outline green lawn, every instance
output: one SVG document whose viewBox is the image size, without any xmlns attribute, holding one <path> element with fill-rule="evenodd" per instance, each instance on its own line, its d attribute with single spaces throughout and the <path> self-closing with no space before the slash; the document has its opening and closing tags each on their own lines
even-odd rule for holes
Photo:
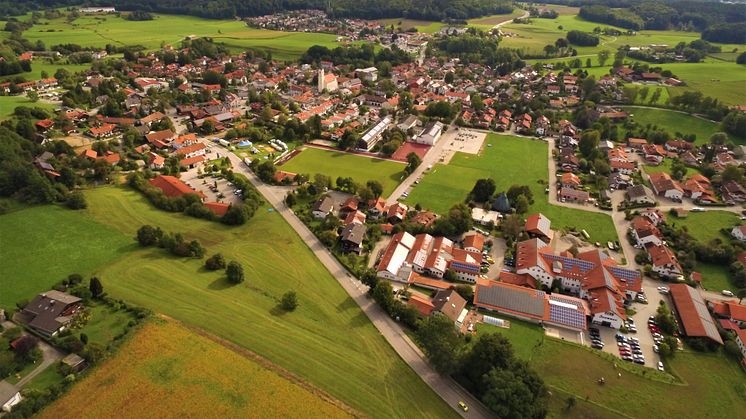
<svg viewBox="0 0 746 419">
<path fill-rule="evenodd" d="M 696 144 L 700 145 L 708 142 L 710 135 L 721 130 L 717 123 L 701 118 L 687 114 L 675 111 L 663 109 L 631 107 L 627 107 L 626 111 L 633 115 L 631 119 L 643 126 L 651 125 L 661 127 L 676 137 L 676 133 L 696 135 Z M 740 139 L 736 137 L 730 136 L 734 142 L 746 142 L 746 139 Z"/>
<path fill-rule="evenodd" d="M 666 158 L 663 163 L 657 166 L 650 165 L 644 164 L 641 167 L 647 174 L 665 172 L 671 175 L 671 166 L 674 159 Z M 687 177 L 694 174 L 699 172 L 696 168 L 687 167 L 686 176 Z"/>
<path fill-rule="evenodd" d="M 400 359 L 356 305 L 279 215 L 262 206 L 250 222 L 240 227 L 232 227 L 156 210 L 138 193 L 124 188 L 106 187 L 86 192 L 89 206 L 85 211 L 92 219 L 118 230 L 126 237 L 132 237 L 142 224 L 148 223 L 164 230 L 182 232 L 187 239 L 198 238 L 210 253 L 221 252 L 227 260 L 237 260 L 243 264 L 247 282 L 236 286 L 227 283 L 223 272 L 208 272 L 203 267 L 203 261 L 172 257 L 159 248 L 136 249 L 96 270 L 107 292 L 114 297 L 148 308 L 202 328 L 251 350 L 298 375 L 372 417 L 449 417 L 455 414 Z M 294 313 L 284 314 L 277 308 L 280 296 L 288 290 L 297 291 L 300 305 Z"/>
<path fill-rule="evenodd" d="M 710 264 L 698 262 L 694 270 L 702 275 L 702 287 L 708 290 L 718 292 L 722 290 L 732 290 L 734 286 L 731 281 L 728 266 Z"/>
<path fill-rule="evenodd" d="M 135 319 L 130 313 L 124 310 L 116 310 L 104 304 L 93 305 L 90 309 L 91 313 L 91 319 L 77 332 L 84 333 L 88 336 L 89 342 L 99 343 L 104 347 L 113 341 L 114 337 L 126 331 L 125 327 L 129 321 Z"/>
<path fill-rule="evenodd" d="M 91 220 L 82 213 L 56 206 L 49 205 L 29 208 L 16 211 L 0 216 L 0 253 L 4 262 L 0 265 L 0 307 L 10 307 L 20 300 L 33 298 L 37 293 L 45 291 L 71 273 L 89 274 L 97 268 L 126 253 L 135 247 L 130 235 L 126 235 L 114 229 Z"/>
<path fill-rule="evenodd" d="M 688 86 L 680 87 L 668 87 L 669 95 L 674 96 L 688 90 L 702 91 L 703 95 L 715 98 L 728 105 L 746 104 L 744 97 L 746 90 L 746 65 L 716 60 L 708 60 L 702 63 L 673 63 L 660 65 L 665 69 L 672 71 L 679 79 L 686 82 Z M 742 44 L 740 50 L 745 49 Z"/>
<path fill-rule="evenodd" d="M 510 322 L 510 328 L 504 328 L 484 323 L 478 323 L 476 329 L 477 335 L 486 334 L 498 333 L 506 337 L 512 342 L 515 353 L 518 358 L 529 361 L 535 349 L 543 340 L 543 330 L 536 325 L 526 322 L 484 311 L 484 315 L 501 318 Z"/>
<path fill-rule="evenodd" d="M 60 383 L 65 377 L 60 373 L 56 364 L 53 364 L 40 373 L 31 380 L 23 389 L 47 390 L 50 386 Z"/>
<path fill-rule="evenodd" d="M 16 107 L 20 106 L 39 107 L 51 110 L 55 106 L 41 101 L 33 102 L 24 96 L 0 96 L 0 120 L 6 119 L 12 115 Z"/>
<path fill-rule="evenodd" d="M 512 184 L 525 184 L 531 188 L 535 201 L 529 212 L 541 212 L 551 220 L 553 229 L 572 227 L 579 229 L 586 229 L 593 241 L 603 242 L 618 240 L 610 216 L 603 214 L 550 205 L 544 192 L 548 175 L 548 146 L 545 142 L 506 135 L 489 134 L 480 155 L 457 152 L 448 165 L 437 164 L 411 192 L 406 202 L 413 205 L 419 203 L 425 208 L 442 214 L 455 204 L 464 201 L 477 179 L 490 177 L 496 181 L 497 192 L 506 191 Z"/>
<path fill-rule="evenodd" d="M 734 213 L 725 211 L 719 211 L 711 209 L 704 212 L 689 212 L 687 217 L 682 219 L 673 217 L 669 217 L 668 224 L 674 224 L 679 227 L 686 227 L 689 234 L 702 243 L 706 243 L 714 239 L 719 238 L 728 241 L 730 238 L 720 231 L 723 227 L 729 231 L 736 225 L 741 225 L 740 217 Z"/>
<path fill-rule="evenodd" d="M 357 183 L 364 184 L 370 180 L 378 180 L 383 186 L 383 196 L 388 196 L 400 182 L 404 173 L 405 164 L 401 163 L 340 152 L 308 147 L 280 167 L 281 170 L 297 173 L 309 174 L 312 178 L 314 174 L 320 173 L 329 176 L 334 184 L 338 177 L 352 177 Z"/>
<path fill-rule="evenodd" d="M 52 78 L 58 69 L 63 68 L 72 73 L 82 72 L 90 68 L 91 64 L 80 64 L 58 63 L 53 63 L 49 61 L 41 59 L 36 59 L 31 63 L 32 72 L 23 73 L 22 75 L 29 80 L 37 80 L 42 78 L 42 72 L 46 72 Z"/>
<path fill-rule="evenodd" d="M 732 412 L 746 411 L 746 375 L 738 368 L 737 363 L 721 354 L 704 354 L 688 351 L 678 352 L 674 358 L 666 363 L 667 370 L 675 375 L 680 381 L 657 371 L 625 362 L 607 354 L 564 341 L 546 337 L 538 326 L 511 320 L 512 324 L 510 330 L 480 325 L 478 330 L 496 331 L 505 335 L 513 344 L 516 354 L 530 363 L 541 375 L 553 394 L 550 406 L 552 416 L 583 417 L 614 417 L 618 416 L 635 417 L 732 417 Z M 579 412 L 566 412 L 564 401 L 572 394 L 578 399 Z M 595 381 L 601 377 L 606 377 L 606 384 L 600 387 Z"/>
<path fill-rule="evenodd" d="M 524 11 L 519 9 L 514 9 L 512 13 L 508 14 L 504 14 L 487 16 L 479 18 L 471 19 L 466 22 L 469 27 L 474 27 L 481 30 L 488 31 L 492 29 L 496 25 L 513 19 L 522 16 L 524 13 Z"/>
<path fill-rule="evenodd" d="M 335 45 L 336 35 L 297 32 L 297 33 L 252 29 L 240 20 L 214 20 L 195 17 L 155 14 L 155 21 L 130 21 L 112 15 L 104 16 L 83 16 L 69 24 L 64 18 L 51 20 L 41 19 L 39 23 L 23 33 L 23 36 L 33 42 L 40 40 L 48 46 L 66 43 L 73 43 L 86 47 L 103 47 L 107 44 L 124 45 L 142 45 L 149 49 L 158 49 L 162 43 L 177 46 L 184 38 L 192 35 L 213 37 L 218 41 L 235 48 L 256 47 L 271 50 L 275 59 L 295 59 L 314 44 L 329 46 Z"/>
</svg>

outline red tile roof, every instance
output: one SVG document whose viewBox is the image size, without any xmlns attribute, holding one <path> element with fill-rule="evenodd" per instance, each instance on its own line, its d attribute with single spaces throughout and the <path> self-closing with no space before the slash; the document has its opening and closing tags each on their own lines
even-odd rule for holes
<svg viewBox="0 0 746 419">
<path fill-rule="evenodd" d="M 713 319 L 706 307 L 704 300 L 697 290 L 685 284 L 672 284 L 669 286 L 671 295 L 677 314 L 681 320 L 681 324 L 687 337 L 706 337 L 722 345 L 723 343 Z"/>
<path fill-rule="evenodd" d="M 178 197 L 188 193 L 195 194 L 205 199 L 205 194 L 194 190 L 180 180 L 172 176 L 161 175 L 149 181 L 150 184 L 162 190 L 167 197 Z"/>
<path fill-rule="evenodd" d="M 204 206 L 211 211 L 216 215 L 220 217 L 224 216 L 227 211 L 230 207 L 230 204 L 225 203 L 213 202 L 204 202 Z"/>
</svg>

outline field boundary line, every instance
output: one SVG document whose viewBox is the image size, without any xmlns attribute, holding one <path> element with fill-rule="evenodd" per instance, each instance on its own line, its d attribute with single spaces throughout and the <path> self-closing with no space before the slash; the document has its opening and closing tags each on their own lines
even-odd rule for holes
<svg viewBox="0 0 746 419">
<path fill-rule="evenodd" d="M 185 323 L 161 313 L 156 316 L 174 322 L 199 335 L 225 347 L 230 350 L 238 354 L 259 364 L 263 367 L 274 372 L 293 383 L 310 392 L 321 399 L 337 407 L 347 413 L 358 418 L 366 418 L 367 416 L 316 386 L 301 378 L 295 374 L 252 351 L 233 342 L 215 335 L 205 330 L 191 324 Z"/>
</svg>

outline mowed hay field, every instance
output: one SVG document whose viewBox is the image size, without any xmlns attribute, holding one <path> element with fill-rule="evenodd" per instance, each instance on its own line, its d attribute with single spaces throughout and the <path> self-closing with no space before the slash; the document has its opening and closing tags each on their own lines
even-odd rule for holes
<svg viewBox="0 0 746 419">
<path fill-rule="evenodd" d="M 281 166 L 280 170 L 296 173 L 309 174 L 312 179 L 314 174 L 320 173 L 330 177 L 332 182 L 336 181 L 337 177 L 351 177 L 357 182 L 364 185 L 369 180 L 379 181 L 383 187 L 383 195 L 388 196 L 401 181 L 406 165 L 402 163 L 335 151 L 306 147 L 305 149 Z"/>
<path fill-rule="evenodd" d="M 406 200 L 408 204 L 414 205 L 418 203 L 424 207 L 442 215 L 453 205 L 464 201 L 478 178 L 492 178 L 496 182 L 497 192 L 506 191 L 512 184 L 527 185 L 532 189 L 534 201 L 528 212 L 541 212 L 551 220 L 553 229 L 575 227 L 579 230 L 586 229 L 593 241 L 604 242 L 618 240 L 610 215 L 562 207 L 549 204 L 545 191 L 548 175 L 548 144 L 542 141 L 506 135 L 488 134 L 480 154 L 457 153 L 447 165 L 441 164 L 435 165 L 412 190 Z"/>
<path fill-rule="evenodd" d="M 511 329 L 479 326 L 478 333 L 501 333 L 513 343 L 517 356 L 529 362 L 542 377 L 554 396 L 561 395 L 563 402 L 571 395 L 575 396 L 582 410 L 576 413 L 573 409 L 568 411 L 565 403 L 551 403 L 561 412 L 551 412 L 553 417 L 557 416 L 598 418 L 617 417 L 646 417 L 727 418 L 743 417 L 738 412 L 746 412 L 746 376 L 735 360 L 726 357 L 722 352 L 713 354 L 695 352 L 688 350 L 677 352 L 673 358 L 665 362 L 665 368 L 677 378 L 662 374 L 655 370 L 638 366 L 589 348 L 545 336 L 541 327 L 511 320 Z M 601 377 L 606 377 L 606 385 L 600 386 L 595 381 Z"/>
<path fill-rule="evenodd" d="M 22 299 L 31 299 L 38 293 L 46 290 L 72 273 L 89 274 L 99 267 L 135 248 L 132 237 L 112 228 L 93 221 L 82 212 L 70 210 L 59 206 L 48 205 L 28 208 L 15 211 L 0 216 L 0 304 L 0 308 L 9 308 Z"/>
<path fill-rule="evenodd" d="M 40 418 L 80 417 L 86 418 L 121 417 L 122 413 L 129 417 L 148 418 L 177 417 L 237 417 L 270 418 L 285 417 L 344 418 L 352 416 L 340 408 L 261 365 L 207 338 L 196 334 L 172 321 L 156 321 L 146 325 L 118 350 L 117 354 L 107 361 L 60 399 L 41 413 Z"/>
<path fill-rule="evenodd" d="M 228 283 L 223 272 L 205 271 L 203 260 L 176 258 L 157 248 L 137 249 L 97 270 L 107 292 L 111 295 L 196 326 L 254 352 L 322 389 L 364 414 L 375 417 L 449 417 L 455 414 L 397 355 L 355 303 L 331 276 L 280 215 L 263 205 L 245 226 L 233 227 L 154 209 L 138 192 L 120 187 L 105 187 L 86 192 L 89 206 L 85 211 L 93 220 L 111 227 L 131 238 L 142 224 L 150 224 L 172 232 L 180 232 L 189 240 L 197 238 L 206 248 L 208 256 L 219 251 L 228 261 L 237 260 L 244 266 L 246 281 L 238 286 Z M 285 313 L 277 308 L 281 296 L 289 290 L 297 291 L 299 306 L 293 313 Z"/>
<path fill-rule="evenodd" d="M 236 49 L 245 49 L 251 47 L 271 50 L 276 59 L 295 59 L 314 44 L 330 46 L 336 45 L 336 36 L 327 34 L 272 31 L 249 28 L 244 22 L 237 20 L 210 20 L 196 17 L 154 14 L 155 19 L 151 21 L 130 21 L 114 15 L 92 16 L 81 16 L 70 24 L 63 18 L 50 20 L 42 19 L 29 30 L 24 31 L 23 36 L 33 42 L 40 40 L 49 46 L 59 44 L 72 43 L 87 47 L 103 47 L 107 44 L 122 45 L 142 45 L 148 49 L 158 49 L 162 43 L 178 46 L 181 41 L 189 36 L 210 37 Z"/>
</svg>

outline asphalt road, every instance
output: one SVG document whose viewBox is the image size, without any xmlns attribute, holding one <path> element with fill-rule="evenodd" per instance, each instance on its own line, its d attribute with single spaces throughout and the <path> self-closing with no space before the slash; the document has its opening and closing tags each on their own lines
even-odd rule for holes
<svg viewBox="0 0 746 419">
<path fill-rule="evenodd" d="M 465 418 L 487 418 L 495 416 L 474 397 L 449 378 L 441 376 L 427 363 L 424 355 L 403 331 L 400 326 L 367 297 L 367 287 L 351 275 L 347 271 L 296 215 L 283 202 L 288 189 L 267 185 L 260 181 L 234 153 L 228 152 L 234 170 L 245 175 L 264 197 L 290 225 L 351 297 L 360 307 L 374 325 L 404 361 L 456 412 Z M 469 407 L 468 413 L 460 410 L 456 404 L 463 400 Z"/>
</svg>

